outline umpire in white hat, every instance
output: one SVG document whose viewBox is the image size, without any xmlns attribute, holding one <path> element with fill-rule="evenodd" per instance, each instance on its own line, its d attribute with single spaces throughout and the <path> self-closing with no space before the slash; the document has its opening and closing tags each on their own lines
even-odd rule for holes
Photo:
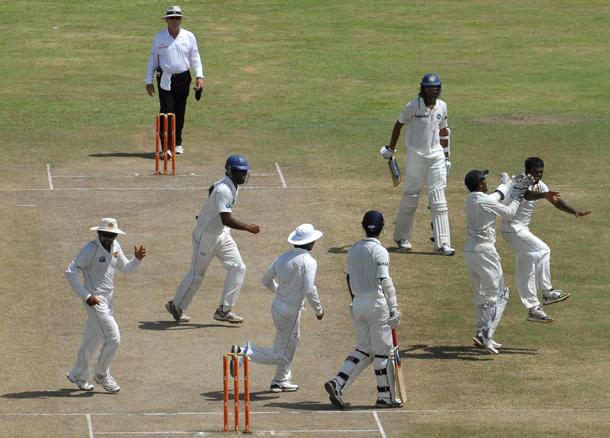
<svg viewBox="0 0 610 438">
<path fill-rule="evenodd" d="M 322 320 L 324 313 L 318 294 L 315 279 L 317 268 L 317 263 L 310 253 L 316 241 L 323 236 L 322 232 L 315 229 L 312 224 L 307 223 L 299 226 L 288 236 L 288 242 L 294 245 L 294 248 L 276 258 L 261 278 L 262 283 L 270 290 L 276 294 L 271 309 L 276 331 L 273 347 L 261 347 L 249 341 L 242 348 L 235 345 L 231 348 L 233 353 L 244 353 L 248 355 L 251 362 L 270 365 L 276 365 L 276 372 L 270 387 L 270 392 L 276 393 L 297 391 L 299 386 L 292 382 L 291 367 L 296 351 L 301 339 L 300 324 L 301 313 L 306 299 L 315 312 L 317 319 Z M 234 372 L 231 360 L 230 367 L 232 376 Z M 244 362 L 241 356 L 240 365 Z"/>
</svg>

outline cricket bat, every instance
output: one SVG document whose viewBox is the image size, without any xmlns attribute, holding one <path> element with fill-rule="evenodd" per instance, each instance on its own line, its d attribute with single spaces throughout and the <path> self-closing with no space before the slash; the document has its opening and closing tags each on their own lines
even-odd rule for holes
<svg viewBox="0 0 610 438">
<path fill-rule="evenodd" d="M 400 351 L 398 345 L 396 329 L 394 328 L 392 331 L 392 337 L 394 349 L 395 376 L 398 390 L 398 394 L 403 404 L 407 402 L 407 397 L 401 365 Z"/>
<path fill-rule="evenodd" d="M 401 177 L 397 161 L 394 157 L 391 157 L 388 161 L 388 165 L 390 170 L 391 178 L 392 176 L 393 187 L 395 187 L 399 185 L 401 181 Z"/>
</svg>

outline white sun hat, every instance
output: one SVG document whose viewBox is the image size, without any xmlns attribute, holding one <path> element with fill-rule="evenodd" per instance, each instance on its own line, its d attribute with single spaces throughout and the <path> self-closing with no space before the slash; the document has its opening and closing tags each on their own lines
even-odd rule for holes
<svg viewBox="0 0 610 438">
<path fill-rule="evenodd" d="M 165 19 L 169 17 L 174 17 L 174 16 L 178 17 L 182 17 L 182 18 L 186 19 L 189 17 L 182 15 L 182 14 L 180 6 L 169 6 L 166 12 L 166 16 L 162 17 L 161 18 L 161 19 Z"/>
<path fill-rule="evenodd" d="M 117 220 L 113 218 L 103 218 L 101 221 L 100 226 L 91 228 L 90 230 L 95 231 L 99 231 L 125 235 L 126 233 L 119 229 L 118 226 Z"/>
<path fill-rule="evenodd" d="M 324 235 L 320 230 L 316 230 L 312 224 L 307 223 L 299 226 L 289 235 L 288 240 L 291 244 L 298 245 L 304 245 L 312 242 L 318 239 Z"/>
</svg>

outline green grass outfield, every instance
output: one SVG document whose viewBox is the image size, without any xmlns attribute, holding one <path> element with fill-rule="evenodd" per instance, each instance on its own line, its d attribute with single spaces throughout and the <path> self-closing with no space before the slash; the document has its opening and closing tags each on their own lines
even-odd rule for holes
<svg viewBox="0 0 610 438">
<path fill-rule="evenodd" d="M 404 105 L 416 96 L 422 76 L 432 71 L 441 77 L 452 133 L 452 169 L 447 190 L 453 243 L 459 254 L 453 259 L 391 252 L 391 270 L 406 318 L 401 330 L 408 384 L 417 395 L 407 409 L 466 413 L 418 417 L 404 426 L 405 436 L 429 437 L 446 436 L 605 436 L 610 422 L 608 222 L 610 103 L 608 96 L 610 3 L 599 0 L 410 1 L 360 0 L 192 1 L 178 2 L 189 19 L 182 26 L 197 35 L 206 77 L 202 101 L 189 100 L 179 172 L 198 172 L 204 164 L 214 178 L 230 153 L 244 154 L 254 168 L 252 184 L 258 169 L 275 173 L 274 162 L 289 170 L 291 179 L 310 189 L 294 195 L 293 202 L 311 205 L 303 216 L 286 219 L 287 230 L 296 222 L 312 221 L 323 230 L 339 286 L 343 284 L 341 250 L 358 238 L 362 213 L 373 207 L 384 212 L 389 231 L 383 242 L 389 247 L 402 186 L 392 190 L 389 173 L 379 153 Z M 153 174 L 154 121 L 159 99 L 147 96 L 143 79 L 153 34 L 163 29 L 167 1 L 2 0 L 0 19 L 0 137 L 2 141 L 0 197 L 5 247 L 12 249 L 0 257 L 5 280 L 0 288 L 0 302 L 13 307 L 16 294 L 27 303 L 34 291 L 23 288 L 39 244 L 21 229 L 30 216 L 16 208 L 15 191 L 34 185 L 44 190 L 47 163 L 60 175 L 98 167 L 109 171 Z M 461 253 L 465 238 L 463 177 L 470 169 L 491 169 L 490 180 L 502 172 L 519 173 L 526 157 L 536 155 L 546 160 L 544 181 L 576 208 L 593 211 L 592 217 L 576 219 L 545 204 L 536 207 L 531 230 L 551 246 L 553 282 L 573 295 L 568 301 L 546 309 L 557 321 L 548 325 L 527 323 L 513 283 L 514 257 L 507 243 L 498 241 L 511 298 L 498 333 L 515 352 L 489 360 L 460 361 L 463 346 L 470 346 L 474 322 L 468 274 Z M 423 193 L 412 239 L 417 250 L 429 252 L 429 218 Z M 69 226 L 94 226 L 99 218 L 81 211 L 77 220 L 66 211 Z M 281 215 L 289 215 L 294 205 L 269 203 Z M 403 130 L 397 156 L 402 170 L 405 156 Z M 10 338 L 10 315 L 3 315 L 2 334 Z M 85 205 L 93 195 L 85 192 L 69 195 Z M 145 182 L 171 188 L 180 179 Z M 200 204 L 197 198 L 182 213 L 190 216 Z M 443 381 L 444 389 L 431 391 L 430 381 Z M 4 376 L 0 396 L 5 392 L 12 376 Z M 19 361 L 29 361 L 26 353 L 16 352 Z M 6 413 L 11 402 L 0 399 Z M 0 352 L 15 351 L 6 343 Z M 341 366 L 335 355 L 331 369 Z M 154 209 L 140 202 L 137 208 Z"/>
</svg>

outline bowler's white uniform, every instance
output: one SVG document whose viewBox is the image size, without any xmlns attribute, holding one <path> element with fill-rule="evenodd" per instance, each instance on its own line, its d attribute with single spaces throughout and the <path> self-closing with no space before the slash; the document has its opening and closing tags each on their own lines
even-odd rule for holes
<svg viewBox="0 0 610 438">
<path fill-rule="evenodd" d="M 475 315 L 477 326 L 477 333 L 481 332 L 485 319 L 492 323 L 488 337 L 491 338 L 504 309 L 505 302 L 509 296 L 502 296 L 508 293 L 505 287 L 504 279 L 500 256 L 495 248 L 496 236 L 495 220 L 497 216 L 508 219 L 514 216 L 519 206 L 519 201 L 507 197 L 507 205 L 500 203 L 500 194 L 496 192 L 490 195 L 477 191 L 469 192 L 466 203 L 467 237 L 464 249 L 464 254 L 474 295 Z M 485 306 L 495 308 L 501 300 L 505 301 L 497 315 L 492 309 L 490 316 L 484 314 Z"/>
<path fill-rule="evenodd" d="M 114 317 L 114 274 L 116 269 L 126 274 L 133 272 L 139 267 L 141 260 L 134 258 L 128 261 L 119 244 L 115 239 L 110 254 L 103 246 L 98 237 L 84 246 L 65 272 L 65 276 L 73 290 L 80 296 L 88 316 L 82 342 L 77 354 L 77 359 L 70 373 L 79 380 L 88 381 L 90 374 L 90 367 L 93 355 L 101 345 L 100 355 L 93 369 L 93 374 L 106 376 L 109 372 L 109 365 L 116 353 L 120 343 L 120 334 L 118 325 Z M 92 294 L 101 301 L 92 307 L 85 303 Z M 84 285 L 80 283 L 78 272 L 82 273 Z"/>
<path fill-rule="evenodd" d="M 317 268 L 317 263 L 307 250 L 300 248 L 294 248 L 275 259 L 263 275 L 261 281 L 270 290 L 277 294 L 272 304 L 271 311 L 276 329 L 276 334 L 272 348 L 259 346 L 251 342 L 248 354 L 250 361 L 261 364 L 277 365 L 274 381 L 291 381 L 291 372 L 290 368 L 301 339 L 300 326 L 301 312 L 306 298 L 317 315 L 323 314 L 323 309 L 319 299 L 315 279 Z"/>
<path fill-rule="evenodd" d="M 447 184 L 447 174 L 445 164 L 445 157 L 442 146 L 440 145 L 439 130 L 448 127 L 448 116 L 446 103 L 438 98 L 432 110 L 426 106 L 423 98 L 417 98 L 407 104 L 397 120 L 406 126 L 405 142 L 408 150 L 406 160 L 404 177 L 405 187 L 395 222 L 394 241 L 411 240 L 414 217 L 418 204 L 420 193 L 425 182 L 427 187 L 429 204 L 432 216 L 435 245 L 439 248 L 445 245 L 450 246 L 450 234 L 448 212 L 444 191 Z"/>
<path fill-rule="evenodd" d="M 378 239 L 370 237 L 365 237 L 350 248 L 347 255 L 347 266 L 345 271 L 349 276 L 349 283 L 353 296 L 353 321 L 356 333 L 356 349 L 349 354 L 335 380 L 341 394 L 354 382 L 363 369 L 373 362 L 377 379 L 378 397 L 390 399 L 395 389 L 390 390 L 390 385 L 394 385 L 393 374 L 394 367 L 390 360 L 393 347 L 391 328 L 387 321 L 390 316 L 390 308 L 386 297 L 383 291 L 380 280 L 389 277 L 389 254 Z M 388 379 L 388 372 L 392 373 L 392 379 Z"/>
<path fill-rule="evenodd" d="M 540 305 L 537 295 L 537 291 L 547 292 L 553 289 L 551 281 L 550 268 L 550 248 L 529 230 L 529 224 L 537 200 L 528 200 L 524 199 L 520 204 L 516 214 L 513 219 L 506 219 L 502 221 L 501 228 L 502 237 L 511 244 L 516 258 L 515 283 L 524 307 L 529 309 Z M 550 191 L 544 182 L 540 181 L 536 184 L 529 187 L 528 191 L 544 193 Z"/>
<path fill-rule="evenodd" d="M 220 214 L 224 212 L 231 213 L 238 197 L 238 189 L 229 177 L 225 176 L 222 180 L 215 182 L 212 192 L 200 211 L 192 237 L 193 249 L 191 268 L 180 284 L 173 299 L 173 304 L 182 310 L 188 309 L 192 299 L 201 286 L 210 263 L 216 256 L 228 272 L 225 281 L 220 303 L 224 311 L 232 309 L 235 305 L 244 282 L 246 267 L 242 259 L 237 246 L 230 233 L 230 228 L 223 225 Z"/>
</svg>

